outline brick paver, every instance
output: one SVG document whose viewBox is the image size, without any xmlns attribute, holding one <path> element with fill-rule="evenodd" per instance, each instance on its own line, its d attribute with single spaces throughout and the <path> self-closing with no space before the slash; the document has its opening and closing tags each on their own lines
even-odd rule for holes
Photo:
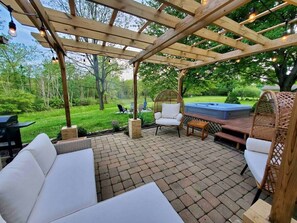
<svg viewBox="0 0 297 223">
<path fill-rule="evenodd" d="M 170 128 L 159 131 L 158 136 L 154 135 L 155 129 L 147 129 L 142 131 L 143 137 L 139 139 L 131 139 L 122 133 L 97 137 L 92 139 L 92 145 L 94 150 L 96 173 L 96 180 L 99 200 L 104 200 L 122 193 L 133 189 L 152 181 L 156 182 L 160 189 L 175 209 L 186 223 L 199 222 L 232 222 L 241 218 L 244 211 L 249 207 L 256 192 L 256 186 L 255 181 L 248 170 L 241 177 L 240 172 L 245 163 L 242 152 L 213 142 L 213 138 L 211 135 L 203 141 L 194 137 L 186 137 L 184 131 L 181 131 L 181 139 L 177 136 L 176 131 L 171 131 Z M 271 204 L 271 198 L 262 192 L 261 198 L 266 200 Z"/>
</svg>

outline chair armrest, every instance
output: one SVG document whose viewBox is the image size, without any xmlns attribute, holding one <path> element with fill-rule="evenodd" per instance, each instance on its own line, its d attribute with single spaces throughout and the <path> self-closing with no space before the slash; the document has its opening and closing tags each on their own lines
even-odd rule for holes
<svg viewBox="0 0 297 223">
<path fill-rule="evenodd" d="M 246 148 L 247 150 L 256 152 L 268 154 L 270 150 L 271 146 L 271 142 L 269 141 L 253 138 L 248 138 L 246 142 Z"/>
<path fill-rule="evenodd" d="M 156 120 L 161 118 L 162 116 L 161 112 L 158 112 L 154 114 L 154 116 Z"/>
<path fill-rule="evenodd" d="M 181 120 L 183 116 L 180 112 L 176 117 L 177 122 L 178 121 L 182 121 Z"/>
<path fill-rule="evenodd" d="M 66 153 L 73 152 L 85 149 L 92 148 L 91 143 L 91 139 L 77 139 L 79 140 L 75 140 L 67 142 L 62 142 L 58 144 L 55 144 L 54 147 L 56 148 L 57 152 L 57 154 L 61 154 Z"/>
</svg>

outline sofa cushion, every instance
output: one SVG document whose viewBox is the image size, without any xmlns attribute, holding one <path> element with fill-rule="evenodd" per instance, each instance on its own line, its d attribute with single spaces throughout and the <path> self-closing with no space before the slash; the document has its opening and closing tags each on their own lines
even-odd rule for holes
<svg viewBox="0 0 297 223">
<path fill-rule="evenodd" d="M 95 180 L 93 150 L 91 149 L 87 149 L 58 155 L 54 163 L 45 180 L 44 184 L 28 222 L 34 222 L 38 223 L 43 222 L 49 222 L 70 214 L 84 208 L 88 207 L 97 203 L 96 186 Z"/>
<path fill-rule="evenodd" d="M 264 174 L 268 157 L 268 154 L 250 151 L 249 150 L 245 150 L 244 155 L 246 162 L 252 174 L 256 180 L 259 184 L 261 183 L 264 176 Z"/>
<path fill-rule="evenodd" d="M 180 125 L 180 121 L 179 121 L 175 119 L 163 118 L 158 119 L 156 120 L 156 124 L 161 125 L 169 125 L 178 126 Z"/>
<path fill-rule="evenodd" d="M 51 142 L 49 138 L 46 134 L 42 133 L 37 136 L 29 145 L 22 150 L 23 151 L 30 151 L 38 163 L 44 174 L 44 175 L 48 175 L 47 174 L 54 162 L 56 158 L 57 154 L 56 150 Z"/>
<path fill-rule="evenodd" d="M 179 223 L 183 223 L 183 221 L 170 204 L 155 183 L 150 183 L 141 187 L 101 202 L 93 206 L 75 213 L 64 218 L 59 219 L 54 223 L 82 223 L 80 222 L 89 223 L 97 222 L 108 223 Z"/>
<path fill-rule="evenodd" d="M 163 103 L 162 106 L 162 118 L 169 118 L 173 119 L 177 117 L 176 116 L 180 113 L 180 103 L 174 104 L 169 104 Z"/>
<path fill-rule="evenodd" d="M 269 141 L 253 138 L 248 138 L 246 142 L 246 146 L 247 150 L 252 151 L 258 152 L 260 153 L 264 153 L 268 154 L 270 150 L 271 144 L 271 142 Z"/>
<path fill-rule="evenodd" d="M 32 155 L 29 151 L 25 151 L 18 154 L 13 161 L 4 168 L 0 173 L 0 213 L 4 219 L 8 222 L 12 222 L 16 223 L 21 222 L 26 222 L 35 203 L 44 182 L 45 177 L 41 169 L 36 161 Z"/>
</svg>

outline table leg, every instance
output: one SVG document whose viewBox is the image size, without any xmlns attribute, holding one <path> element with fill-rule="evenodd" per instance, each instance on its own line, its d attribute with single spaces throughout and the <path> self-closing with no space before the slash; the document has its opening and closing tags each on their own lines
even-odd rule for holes
<svg viewBox="0 0 297 223">
<path fill-rule="evenodd" d="M 188 134 L 189 129 L 189 125 L 187 123 L 187 136 L 189 136 L 189 132 Z"/>
</svg>

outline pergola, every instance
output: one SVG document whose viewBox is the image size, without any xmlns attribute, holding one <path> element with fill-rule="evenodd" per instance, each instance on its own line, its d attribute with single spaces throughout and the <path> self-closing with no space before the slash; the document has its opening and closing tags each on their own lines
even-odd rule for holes
<svg viewBox="0 0 297 223">
<path fill-rule="evenodd" d="M 49 47 L 55 50 L 58 56 L 61 70 L 67 127 L 71 127 L 71 123 L 66 80 L 65 58 L 66 52 L 74 52 L 108 56 L 114 58 L 129 60 L 129 63 L 134 65 L 133 77 L 134 89 L 134 105 L 137 105 L 137 73 L 141 62 L 162 64 L 175 67 L 180 70 L 178 89 L 181 93 L 182 80 L 188 69 L 224 61 L 245 57 L 267 51 L 297 45 L 297 34 L 292 34 L 285 38 L 270 39 L 264 36 L 264 33 L 285 25 L 284 22 L 257 32 L 244 25 L 250 23 L 249 19 L 239 22 L 230 19 L 226 15 L 251 1 L 248 0 L 201 0 L 201 3 L 193 0 L 158 0 L 162 3 L 158 9 L 153 8 L 133 0 L 88 0 L 107 7 L 113 10 L 109 23 L 104 23 L 77 16 L 75 0 L 69 0 L 70 13 L 68 13 L 44 7 L 39 0 L 2 0 L 6 4 L 14 8 L 13 15 L 21 24 L 38 28 L 44 25 L 46 29 L 46 34 L 43 38 L 37 33 L 32 33 L 33 37 L 44 47 Z M 291 192 L 281 196 L 276 195 L 279 199 L 273 204 L 272 213 L 272 221 L 279 222 L 286 216 L 290 218 L 294 204 L 287 202 L 293 196 Z M 113 25 L 119 11 L 146 20 L 145 24 L 137 31 L 121 28 Z M 294 114 L 289 132 L 289 143 L 292 153 L 288 155 L 288 168 L 297 173 L 296 149 L 296 126 L 297 114 Z M 162 36 L 158 37 L 148 35 L 142 32 L 152 23 L 156 23 L 169 29 Z M 287 0 L 276 6 L 257 15 L 255 20 L 291 4 L 297 6 L 297 0 Z M 202 40 L 192 45 L 187 45 L 177 42 L 188 35 L 198 36 Z M 164 12 L 165 7 L 172 7 L 186 14 L 185 19 L 180 19 Z M 207 41 L 216 42 L 217 46 L 207 49 L 199 48 L 199 45 Z M 286 179 L 285 185 L 297 183 L 297 174 L 294 174 L 294 178 L 291 174 Z M 220 53 L 215 50 L 224 45 L 233 48 L 229 53 Z M 99 40 L 100 45 L 81 41 L 80 37 Z M 215 32 L 207 28 L 211 24 L 216 26 L 223 31 Z M 69 34 L 76 38 L 62 38 L 58 33 Z M 232 38 L 225 35 L 226 31 L 235 34 L 238 38 Z M 133 119 L 137 120 L 137 106 L 134 106 Z M 112 43 L 122 47 L 113 47 L 106 43 Z M 131 51 L 129 47 L 136 48 L 140 51 Z M 287 23 L 296 23 L 296 18 Z M 297 193 L 292 187 L 295 198 Z M 297 109 L 297 101 L 294 108 Z M 291 158 L 295 157 L 294 163 Z"/>
</svg>

